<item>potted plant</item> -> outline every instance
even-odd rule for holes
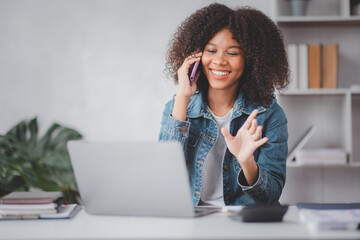
[[[0,135],[0,197],[10,192],[18,190],[27,191],[33,189],[38,189],[46,191],[62,191],[67,202],[80,202],[79,195],[66,144],[70,140],[82,139],[82,135],[75,130],[61,125],[57,123],[53,123],[42,137],[39,137],[39,129],[36,117],[28,121],[26,120],[20,122],[13,127],[4,135]]]

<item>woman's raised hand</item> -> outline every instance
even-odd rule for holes
[[[191,55],[187,57],[184,61],[182,65],[178,70],[178,81],[179,85],[178,89],[177,96],[187,97],[191,97],[196,92],[197,86],[197,80],[200,74],[200,73],[199,69],[196,74],[193,82],[190,86],[189,73],[190,71],[195,62],[201,60],[202,52],[198,52]]]
[[[253,161],[253,154],[255,150],[267,142],[268,138],[266,137],[259,139],[261,135],[262,127],[258,126],[257,122],[255,118],[259,110],[254,110],[249,116],[241,128],[237,132],[236,136],[232,136],[226,129],[222,128],[221,131],[225,139],[227,146],[229,150],[237,159],[242,166],[252,162]]]

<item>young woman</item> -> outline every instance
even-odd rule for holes
[[[165,105],[159,138],[160,141],[178,141],[183,144],[189,175],[194,205],[236,205],[277,204],[285,183],[286,159],[288,151],[287,144],[288,137],[286,116],[274,97],[275,88],[284,89],[289,82],[289,73],[287,59],[281,34],[273,22],[260,11],[250,8],[241,8],[234,10],[220,4],[212,4],[197,11],[183,22],[170,43],[167,60],[167,69],[179,86],[175,97]],[[201,61],[194,83],[190,84],[189,74],[196,61]]]

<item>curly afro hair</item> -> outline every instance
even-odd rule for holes
[[[282,35],[272,20],[265,15],[261,11],[248,7],[244,7],[233,10],[222,4],[214,3],[197,11],[185,20],[180,26],[170,42],[170,46],[167,55],[166,71],[170,76],[174,78],[175,83],[178,83],[177,71],[181,66],[186,57],[197,51],[202,51],[213,36],[221,30],[227,28],[232,34],[233,39],[239,43],[244,54],[245,62],[245,69],[239,81],[239,90],[241,90],[250,104],[254,103],[259,105],[268,106],[271,102],[274,96],[275,88],[279,90],[283,89],[289,84],[289,69],[286,52],[284,46]],[[197,85],[199,91],[201,91],[206,100],[209,84],[202,70]]]

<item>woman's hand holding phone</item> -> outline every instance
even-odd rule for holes
[[[187,57],[184,61],[182,65],[178,70],[178,83],[179,85],[177,93],[175,97],[174,108],[173,107],[172,117],[179,120],[185,121],[187,116],[187,108],[189,101],[190,97],[195,94],[197,87],[197,81],[201,72],[197,71],[191,84],[190,81],[191,73],[193,68],[196,62],[200,62],[202,54],[202,51]]]
[[[196,92],[197,86],[196,82],[200,74],[200,72],[195,69],[193,69],[198,66],[201,59],[202,53],[203,52],[199,52],[197,53],[187,57],[178,71],[178,80],[179,86],[177,94],[177,96],[190,97]],[[194,77],[192,81],[191,82],[190,77],[192,76]],[[195,71],[193,74],[193,70],[195,70],[196,74],[195,75]]]

